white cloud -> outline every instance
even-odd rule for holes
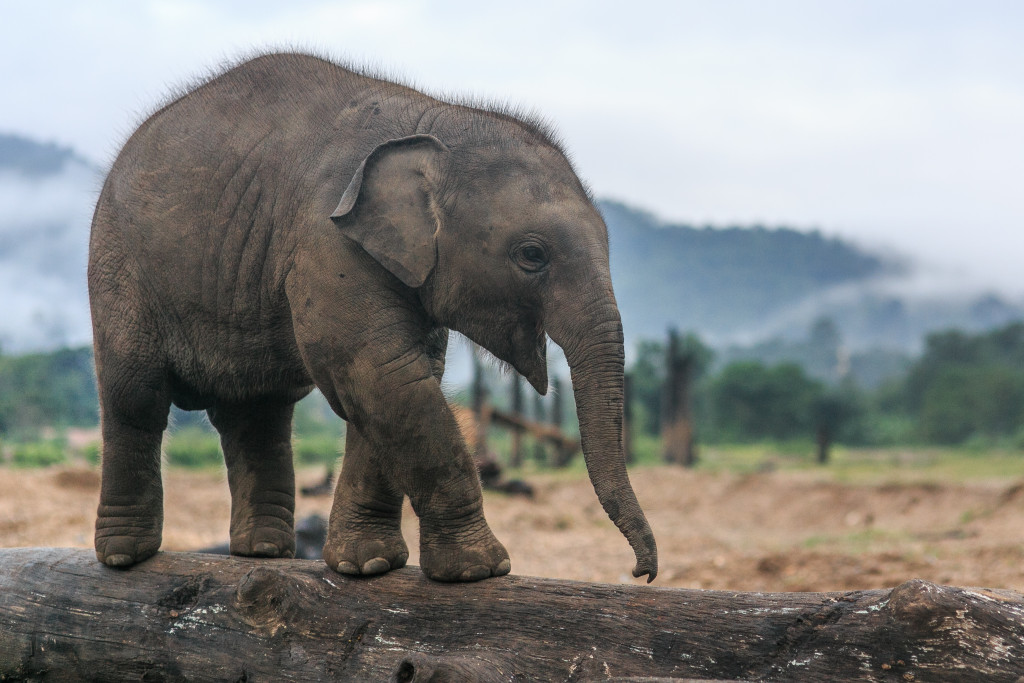
[[[582,173],[598,191],[649,208],[670,219],[694,222],[766,222],[813,226],[871,243],[888,242],[930,261],[963,265],[1005,287],[1024,293],[1024,276],[1015,259],[1024,249],[1024,201],[1017,186],[1024,174],[1024,5],[1014,2],[813,2],[809,0],[630,3],[526,0],[513,4],[409,1],[149,2],[23,4],[7,11],[0,33],[0,60],[12,66],[0,74],[6,105],[0,112],[0,128],[70,143],[104,163],[143,113],[152,109],[171,86],[203,74],[221,61],[263,46],[304,46],[384,68],[431,91],[453,91],[511,100],[539,110],[558,124]]]

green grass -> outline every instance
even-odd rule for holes
[[[878,550],[879,546],[898,545],[906,545],[911,538],[910,534],[882,529],[869,528],[838,534],[822,534],[810,536],[803,540],[801,545],[808,550],[819,548],[824,549],[840,549],[847,553],[860,553]]]
[[[912,446],[875,448],[853,448],[837,446],[832,449],[830,462],[822,467],[815,460],[816,446],[808,440],[782,443],[774,443],[698,445],[698,461],[695,471],[747,474],[759,472],[799,472],[842,483],[883,483],[888,481],[941,482],[1001,479],[1024,479],[1024,451],[1015,448],[941,447]],[[646,435],[637,435],[633,442],[635,461],[632,467],[638,468],[663,465],[660,439]],[[508,471],[508,477],[523,476],[538,472],[550,473],[567,478],[585,476],[586,468],[579,454],[565,469],[557,470],[541,467],[529,459],[530,448],[523,468]],[[507,463],[507,452],[501,439],[495,439],[489,443],[502,463]]]
[[[176,430],[166,437],[164,443],[164,451],[166,462],[172,466],[188,468],[210,468],[223,467],[224,463],[220,443],[217,434],[201,428],[188,427]],[[294,438],[293,451],[296,465],[326,464],[331,466],[337,459],[341,451],[341,441],[337,436],[324,434]]]
[[[697,471],[747,474],[768,471],[799,472],[842,483],[883,483],[888,481],[949,482],[977,480],[1024,479],[1024,450],[1012,443],[992,445],[973,443],[960,447],[897,446],[865,448],[834,447],[829,464],[820,467],[815,461],[815,445],[808,440],[782,443],[729,444],[699,445]],[[218,436],[212,430],[191,426],[173,430],[164,439],[164,451],[168,465],[191,468],[221,468],[223,463]],[[490,433],[489,447],[506,467],[509,479],[543,472],[555,477],[571,479],[586,476],[585,465],[580,453],[564,468],[555,470],[535,460],[533,440],[524,437],[524,465],[516,470],[507,467],[512,436],[505,430],[495,429]],[[69,457],[63,440],[51,438],[0,444],[1,462],[20,467],[41,467],[68,462]],[[332,464],[338,459],[344,443],[338,434],[322,430],[296,435],[293,445],[297,465]],[[663,462],[660,438],[638,433],[633,439],[634,467],[660,466]],[[97,463],[99,450],[97,445],[85,449],[81,455],[88,463]]]
[[[1024,477],[1024,453],[1015,450],[997,449],[980,450],[959,448],[907,447],[903,448],[868,449],[837,449],[831,463],[825,467],[837,481],[864,482],[899,478],[903,480],[947,482],[994,479],[1011,479]]]
[[[1024,452],[1008,449],[941,448],[937,447],[834,448],[829,463],[823,466],[814,462],[814,444],[756,444],[729,446],[709,446],[701,449],[698,469],[714,471],[748,472],[763,471],[799,471],[815,473],[834,481],[854,483],[866,483],[891,480],[936,481],[957,481],[1024,478]]]

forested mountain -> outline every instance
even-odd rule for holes
[[[926,334],[937,329],[959,327],[969,330],[984,330],[1024,318],[1024,302],[1013,302],[994,292],[964,291],[953,297],[912,286],[913,262],[897,255],[872,253],[846,241],[784,227],[699,227],[665,224],[650,214],[617,202],[603,200],[598,203],[609,227],[613,282],[622,313],[627,339],[663,337],[668,327],[695,332],[716,347],[754,344],[768,340],[801,338],[816,321],[827,317],[837,325],[844,347],[860,350],[877,347],[918,352]]]
[[[754,330],[825,289],[899,272],[898,263],[863,251],[841,240],[826,237],[818,232],[802,232],[784,227],[769,229],[762,226],[717,228],[662,224],[652,215],[617,202],[599,201],[599,206],[609,227],[614,284],[628,334],[639,337],[662,336],[668,324],[695,331],[708,338],[729,339],[749,330]]]

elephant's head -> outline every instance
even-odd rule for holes
[[[441,325],[460,332],[516,369],[542,394],[547,391],[546,334],[562,348],[570,366],[580,426],[582,446],[590,478],[604,509],[627,538],[638,558],[633,574],[653,580],[658,570],[655,540],[628,480],[622,443],[624,353],[622,327],[611,284],[607,230],[602,219],[563,154],[549,144],[516,138],[505,144],[447,147],[433,136],[417,135],[381,143],[363,162],[345,192],[333,218],[361,246],[408,287],[416,289],[429,315]]]

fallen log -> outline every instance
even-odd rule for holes
[[[913,579],[893,589],[829,593],[745,593],[599,584],[510,576],[469,584],[441,584],[429,581],[414,567],[371,578],[350,578],[333,573],[322,562],[306,560],[258,560],[185,553],[163,553],[129,570],[115,570],[98,563],[89,549],[0,549],[0,680],[375,681],[509,681],[514,680],[587,681],[635,677],[752,680],[1015,681],[1024,674],[1024,595],[1012,591],[948,587]]]

